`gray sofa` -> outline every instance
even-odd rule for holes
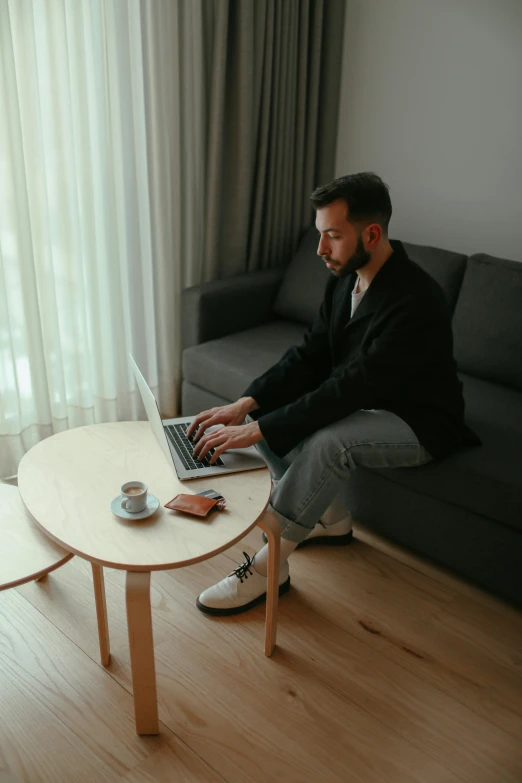
[[[441,461],[419,468],[369,471],[361,468],[347,487],[346,504],[354,519],[363,521],[376,532],[409,547],[517,604],[522,604],[522,264],[481,254],[468,257],[444,250],[404,243],[408,255],[438,281],[445,293],[453,316],[454,352],[464,389],[467,423],[480,436],[483,446],[467,448]],[[299,343],[319,307],[329,272],[316,256],[316,232],[313,226],[305,234],[290,264],[188,289],[183,292],[183,368],[182,411],[185,416],[237,399],[251,381],[275,362],[291,344]]]

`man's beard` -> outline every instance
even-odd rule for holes
[[[362,238],[359,236],[355,252],[350,257],[344,265],[337,270],[331,270],[338,278],[345,278],[357,270],[363,267],[369,263],[371,259],[371,253],[365,250]]]

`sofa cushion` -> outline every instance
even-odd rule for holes
[[[254,379],[263,373],[279,360],[285,351],[293,344],[301,344],[305,326],[285,321],[274,321],[262,326],[236,333],[186,349],[183,353],[183,376],[184,380],[203,389],[207,389],[217,396],[233,401],[237,399]]]
[[[479,254],[469,258],[453,320],[454,344],[454,355],[460,370],[473,376],[522,390],[522,263]]]
[[[477,433],[483,441],[483,446],[466,448],[437,463],[432,463],[418,468],[378,470],[387,478],[417,492],[474,512],[522,532],[522,393],[461,374],[466,404],[466,421]]]
[[[405,250],[410,259],[419,265],[425,271],[440,285],[446,296],[450,311],[453,314],[466,266],[466,255],[428,246],[414,244],[403,242]]]
[[[327,267],[317,254],[318,242],[318,234],[315,226],[311,226],[305,233],[301,240],[296,253],[287,268],[273,308],[276,315],[281,318],[295,321],[308,325],[312,323],[319,310],[323,298],[324,290],[330,274]]]

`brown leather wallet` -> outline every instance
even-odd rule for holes
[[[179,494],[165,505],[164,507],[201,517],[205,517],[212,509],[220,503],[219,499],[213,499],[197,495],[183,494]]]

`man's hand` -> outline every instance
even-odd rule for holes
[[[263,439],[258,422],[250,422],[252,423],[238,426],[229,426],[221,427],[205,436],[200,439],[193,452],[193,456],[202,460],[210,449],[215,448],[215,451],[208,464],[214,464],[218,458],[224,452],[230,449],[243,448],[253,445]]]
[[[227,426],[234,426],[242,424],[247,414],[258,407],[257,403],[250,397],[244,397],[229,405],[217,407],[202,412],[196,416],[188,429],[186,434],[188,438],[197,430],[196,434],[194,438],[194,442],[198,442],[202,437],[208,428],[217,424],[223,424]]]

